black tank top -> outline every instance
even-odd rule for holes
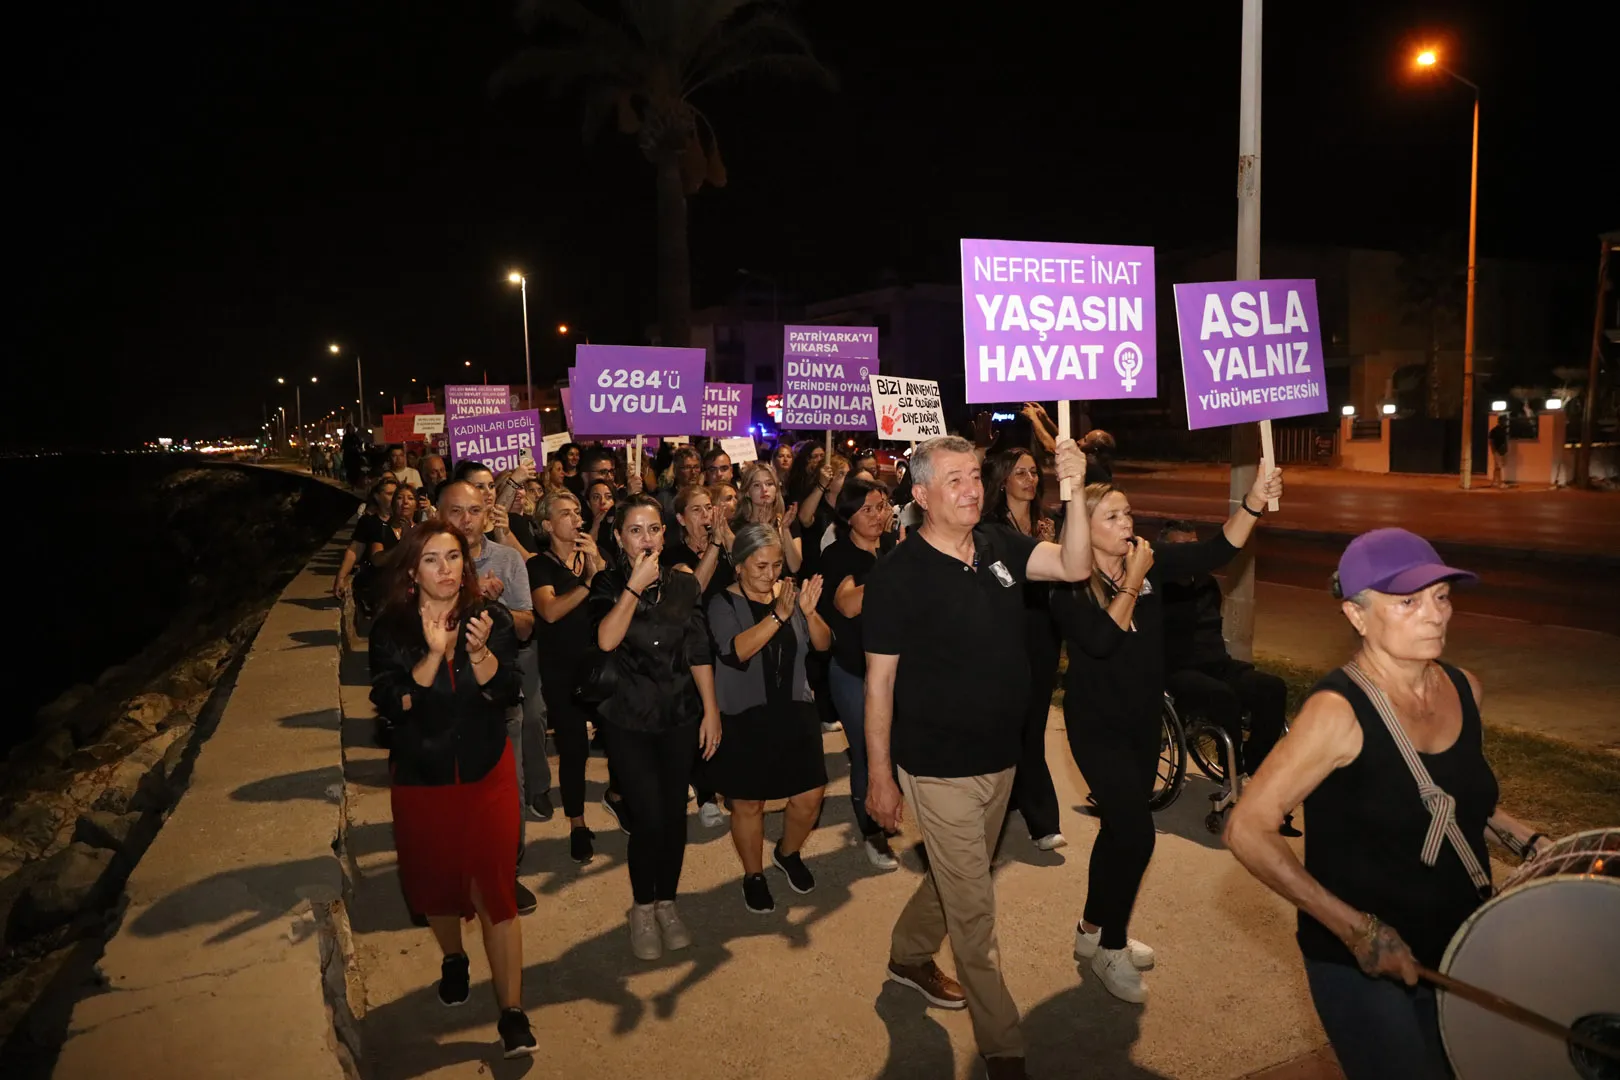
[[[1417,786],[1393,739],[1370,700],[1341,668],[1323,678],[1311,692],[1334,691],[1349,701],[1362,732],[1362,750],[1354,762],[1330,774],[1305,800],[1305,869],[1342,901],[1396,929],[1422,964],[1436,969],[1453,934],[1483,900],[1453,846],[1446,842],[1433,868],[1419,858],[1431,817],[1419,797]],[[1453,746],[1439,753],[1419,755],[1434,782],[1455,800],[1457,821],[1481,865],[1490,871],[1484,832],[1498,801],[1498,784],[1483,755],[1480,716],[1466,677],[1456,668],[1441,664],[1461,699],[1462,729]],[[1354,957],[1332,932],[1303,911],[1299,913],[1297,939],[1305,958],[1354,965]]]

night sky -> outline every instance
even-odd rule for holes
[[[553,101],[538,87],[493,99],[486,80],[525,41],[505,3],[329,3],[49,6],[15,36],[18,95],[13,299],[24,329],[7,366],[21,378],[0,435],[5,444],[122,444],[159,436],[249,432],[278,398],[275,376],[322,379],[304,401],[306,420],[353,396],[353,367],[325,354],[330,339],[361,351],[370,395],[463,377],[467,358],[497,381],[522,382],[522,323],[508,268],[528,271],[537,381],[557,378],[571,350],[554,332],[563,320],[603,341],[637,342],[655,314],[653,177],[629,141],[606,129],[585,144],[575,101]],[[965,235],[1195,247],[1233,243],[1240,3],[943,4],[916,0],[821,0],[800,6],[818,53],[842,82],[836,93],[760,80],[716,90],[697,101],[716,124],[731,183],[691,200],[695,306],[725,301],[744,267],[779,279],[784,293],[817,300],[891,281],[955,281],[958,238]],[[1263,174],[1265,241],[1412,249],[1466,234],[1470,95],[1457,83],[1408,73],[1417,43],[1439,42],[1450,64],[1482,86],[1480,254],[1594,264],[1597,232],[1620,226],[1613,46],[1620,23],[1613,10],[1554,25],[1558,5],[1376,2],[1271,4],[1266,23]]]

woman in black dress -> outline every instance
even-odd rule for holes
[[[709,621],[719,656],[715,679],[725,741],[706,768],[709,785],[727,793],[732,807],[731,834],[745,873],[743,889],[747,910],[761,914],[774,910],[774,902],[763,874],[763,814],[766,800],[787,798],[783,835],[771,858],[797,893],[810,893],[816,881],[799,854],[819,814],[826,783],[821,731],[806,674],[805,659],[810,648],[825,650],[831,645],[831,632],[816,610],[822,579],[813,576],[801,590],[782,576],[784,560],[781,536],[774,529],[753,523],[740,529],[732,546],[739,578],[731,587],[709,599]]]
[[[548,492],[536,513],[545,547],[528,561],[527,568],[536,618],[534,636],[542,695],[557,744],[559,780],[563,809],[570,822],[570,856],[577,862],[586,863],[594,856],[594,834],[584,822],[585,773],[589,750],[587,726],[589,715],[575,694],[591,651],[592,640],[590,618],[585,604],[592,579],[606,566],[592,537],[583,530],[579,499],[571,492],[561,488]]]
[[[1087,960],[1110,994],[1140,1004],[1148,994],[1139,972],[1154,965],[1153,950],[1127,936],[1129,919],[1156,841],[1150,801],[1157,772],[1165,682],[1162,580],[1213,571],[1228,562],[1247,541],[1267,502],[1281,495],[1281,473],[1263,468],[1241,506],[1211,540],[1170,545],[1157,552],[1135,533],[1132,512],[1126,494],[1107,484],[1086,485],[1084,495],[1094,567],[1089,581],[1053,589],[1052,607],[1069,649],[1064,708],[1070,750],[1096,801],[1101,826],[1091,853],[1085,909],[1076,930],[1074,957]]]
[[[1023,728],[1024,743],[1011,798],[1039,850],[1051,851],[1068,843],[1059,830],[1059,803],[1046,758],[1047,721],[1061,654],[1061,639],[1050,611],[1051,584],[1031,581],[1023,585],[1032,690]],[[989,454],[983,464],[986,521],[1000,523],[1038,541],[1056,541],[1058,528],[1043,506],[1044,478],[1035,455],[1024,447],[1015,447]]]

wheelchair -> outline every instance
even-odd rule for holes
[[[1186,783],[1189,757],[1203,774],[1218,785],[1218,790],[1209,796],[1211,807],[1205,818],[1205,828],[1216,836],[1223,830],[1227,814],[1240,797],[1243,777],[1238,766],[1237,748],[1225,728],[1197,717],[1185,722],[1177,710],[1173,696],[1167,691],[1162,705],[1160,758],[1149,806],[1156,812],[1168,808],[1180,795]],[[1245,713],[1244,722],[1247,729],[1248,717]]]

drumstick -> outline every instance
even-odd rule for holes
[[[1565,1043],[1572,1044],[1613,1060],[1620,1060],[1620,1049],[1599,1042],[1587,1035],[1576,1032],[1552,1020],[1480,987],[1456,979],[1418,964],[1417,971],[1421,978],[1482,1008],[1553,1037]]]

